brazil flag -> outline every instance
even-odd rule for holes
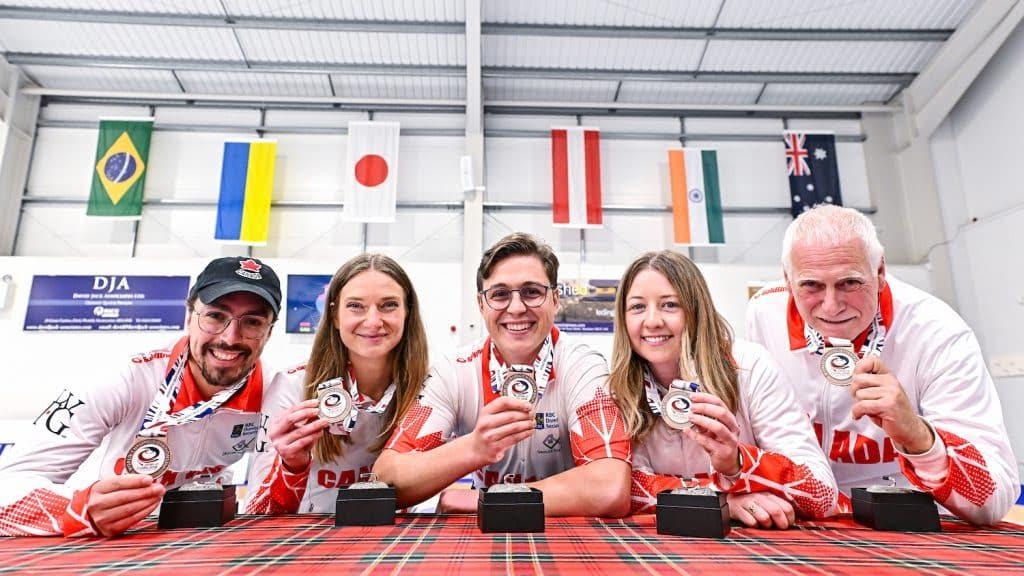
[[[88,216],[118,217],[132,219],[141,218],[143,194],[153,122],[152,118],[137,119],[101,119],[96,158],[87,212]]]

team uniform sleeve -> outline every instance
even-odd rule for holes
[[[433,366],[421,389],[419,397],[408,410],[395,428],[385,448],[402,453],[418,451],[428,451],[441,445],[451,438],[455,430],[458,407],[453,388],[459,385],[456,370],[450,358],[444,358]]]
[[[655,511],[657,500],[657,494],[662,491],[682,487],[682,480],[675,476],[654,473],[647,450],[641,443],[633,447],[632,458],[630,514],[650,513]],[[710,479],[704,478],[703,483],[707,483]]]
[[[37,417],[27,437],[16,443],[12,451],[0,461],[0,536],[85,536],[98,534],[89,519],[87,505],[91,488],[76,491],[64,485],[68,479],[100,444],[112,429],[125,418],[125,407],[131,398],[131,373],[130,369],[108,380],[108,384],[91,390],[63,390]]]
[[[777,366],[761,346],[747,344],[753,350],[747,390],[740,390],[746,397],[749,423],[756,445],[741,443],[739,447],[742,464],[738,477],[729,478],[716,472],[712,472],[712,479],[719,488],[730,493],[769,491],[787,500],[805,517],[819,518],[835,512],[838,492],[832,471],[817,442],[811,423],[797,401],[791,386],[782,378]]]
[[[979,345],[973,333],[967,328],[947,344],[936,337],[931,342],[942,342],[931,347],[932,352],[921,359],[918,377],[922,384],[919,394],[919,414],[934,430],[946,460],[946,478],[930,478],[915,471],[914,457],[897,454],[904,476],[916,487],[931,493],[936,500],[953,513],[974,524],[990,524],[1000,521],[1014,503],[1019,493],[1019,477],[1003,420],[1001,407],[994,385],[985,365]]]
[[[285,469],[277,452],[267,437],[260,449],[254,453],[248,475],[251,482],[258,482],[251,490],[245,508],[247,514],[274,515],[297,513],[306,491],[308,478],[311,466],[307,466],[305,470],[295,473],[290,472]],[[291,374],[279,373],[275,375],[265,394],[263,404],[264,419],[268,422],[282,415],[290,408],[300,401],[303,395],[302,384],[302,371]]]
[[[598,353],[578,343],[576,348],[564,356],[568,360],[564,366],[556,366],[556,370],[561,371],[558,384],[567,388],[566,406],[572,452],[575,465],[580,466],[599,459],[610,458],[631,462],[631,440],[626,432],[620,411],[608,391],[608,367],[603,357]]]

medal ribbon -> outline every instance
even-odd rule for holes
[[[884,347],[887,334],[887,329],[883,322],[880,308],[876,313],[868,332],[867,337],[859,353],[860,357],[864,358],[872,354],[880,356]],[[824,337],[807,323],[804,324],[804,333],[807,344],[806,348],[809,353],[819,355],[823,354],[826,344]]]
[[[174,348],[181,347],[181,351],[174,360],[156,397],[147,410],[138,435],[144,437],[166,436],[168,429],[197,421],[209,415],[226,402],[246,384],[252,374],[252,369],[235,384],[216,393],[208,400],[198,402],[172,415],[169,414],[180,391],[186,373],[189,350],[186,338]]]
[[[396,385],[393,381],[386,389],[380,400],[375,402],[369,397],[359,392],[356,379],[349,368],[347,378],[336,378],[320,383],[316,389],[317,393],[329,388],[340,385],[346,389],[352,401],[353,409],[348,418],[339,423],[330,425],[330,431],[337,435],[349,435],[355,428],[359,411],[370,413],[384,413],[390,404],[396,391]]]
[[[489,350],[489,373],[491,391],[498,396],[501,384],[509,371],[527,372],[533,374],[537,386],[538,402],[542,399],[552,374],[554,358],[554,347],[557,333],[553,330],[545,339],[536,359],[532,365],[520,364],[506,365],[501,359],[493,342],[489,337],[486,345]]]
[[[643,373],[643,379],[646,399],[649,407],[655,416],[661,416],[661,406],[662,400],[660,392],[660,387],[650,370],[649,366],[645,366]],[[700,388],[698,383],[679,380],[674,380],[669,388],[677,388],[683,390],[695,391]]]

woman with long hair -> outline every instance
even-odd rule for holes
[[[727,493],[731,516],[749,526],[788,528],[794,521],[796,512],[809,517],[822,517],[832,510],[838,497],[832,472],[816,442],[813,429],[789,385],[781,379],[775,363],[761,346],[733,338],[729,325],[717,312],[704,278],[692,261],[672,251],[649,252],[634,260],[621,279],[615,305],[615,327],[610,385],[633,441],[633,512],[652,510],[658,491],[680,488],[686,478]]]
[[[335,273],[327,289],[326,304],[307,363],[278,374],[264,398],[264,411],[269,418],[267,433],[270,442],[265,451],[256,454],[249,477],[260,483],[252,489],[245,511],[254,514],[278,514],[302,512],[329,513],[335,510],[336,489],[354,483],[370,471],[381,449],[407,409],[414,402],[429,369],[428,349],[416,292],[406,273],[396,261],[381,254],[362,254],[349,260]],[[336,414],[330,412],[332,406],[338,406]],[[317,416],[327,410],[327,418]]]

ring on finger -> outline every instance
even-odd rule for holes
[[[758,506],[754,503],[752,503],[746,506],[746,510],[752,515],[756,516],[757,510],[758,512]]]

